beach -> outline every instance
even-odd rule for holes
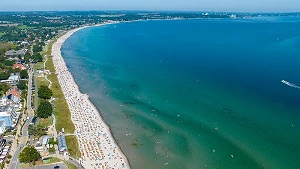
[[[52,56],[53,62],[59,82],[61,86],[63,93],[68,104],[71,114],[71,118],[74,124],[75,128],[75,134],[77,138],[81,153],[81,159],[78,161],[86,168],[130,168],[129,164],[126,157],[118,146],[112,135],[111,131],[100,115],[100,113],[97,109],[91,102],[88,95],[81,93],[71,74],[68,69],[64,60],[61,54],[61,48],[64,42],[74,33],[90,26],[86,26],[75,29],[69,31],[65,34],[57,39],[57,41],[53,44],[52,49]],[[101,26],[100,24],[95,26]]]

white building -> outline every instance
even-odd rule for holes
[[[4,121],[0,121],[0,135],[1,135],[6,131],[5,126],[5,122]]]
[[[19,113],[15,111],[14,107],[12,107],[7,105],[5,106],[0,106],[0,121],[4,121],[5,123],[5,127],[8,128],[14,128],[16,125],[18,121],[20,113],[19,115]]]
[[[21,78],[20,77],[20,73],[11,73],[9,78],[6,80],[1,80],[0,82],[2,83],[6,83],[11,85],[15,85],[19,82]]]

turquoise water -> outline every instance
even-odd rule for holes
[[[67,64],[82,92],[88,94],[111,128],[118,143],[128,158],[132,168],[151,168],[155,169],[170,168],[174,169],[223,168],[227,169],[254,168],[300,168],[300,90],[281,83],[282,79],[300,86],[300,18],[256,18],[251,19],[229,20],[193,20],[155,21],[124,23],[84,29],[77,32],[64,43],[62,50],[63,56]]]

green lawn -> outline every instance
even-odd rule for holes
[[[64,161],[64,163],[68,168],[69,169],[78,169],[75,165],[67,161]]]
[[[46,69],[47,69],[52,73],[48,75],[48,79],[52,82],[51,89],[53,93],[53,97],[57,99],[54,102],[55,107],[54,108],[54,114],[56,118],[56,131],[61,131],[63,127],[66,134],[67,133],[74,133],[75,129],[73,122],[71,120],[71,116],[68,104],[67,103],[64,96],[60,85],[58,81],[57,76],[55,73],[55,69],[53,64],[52,57],[50,57],[52,45],[53,41],[50,45],[49,43],[48,50],[44,53],[48,58],[48,60],[45,65],[46,65]]]
[[[34,67],[35,72],[36,70],[40,70],[43,69],[43,62],[39,62],[35,64]]]
[[[68,150],[70,154],[73,158],[77,158],[76,159],[81,157],[81,152],[79,150],[78,141],[77,143],[77,138],[74,136],[67,136],[65,137],[67,144]]]
[[[23,25],[17,27],[21,29],[36,28],[35,27]]]
[[[37,77],[37,83],[38,87],[37,85],[38,88],[43,85],[44,86],[48,86],[49,84],[49,82],[43,77]]]
[[[50,162],[46,164],[50,164],[59,162],[63,161],[61,159],[53,157],[50,157]],[[23,162],[20,167],[21,168],[26,168],[33,167],[33,165],[28,163],[24,164]],[[45,164],[41,161],[43,160],[39,160],[35,162],[35,166],[40,166]]]
[[[51,55],[52,44],[56,41],[56,39],[47,46],[45,51],[43,53],[43,57],[45,54],[48,59],[46,63],[45,62],[46,69],[50,71],[52,73],[47,76],[50,81],[52,82],[51,89],[53,93],[53,97],[57,99],[53,102],[55,106],[54,109],[54,114],[56,118],[56,126],[55,126],[57,131],[61,131],[63,127],[64,128],[64,132],[67,133],[72,133],[72,135],[75,131],[75,128],[73,123],[71,119],[71,115],[68,104],[67,103],[64,96],[56,74],[55,73],[55,69],[53,63],[53,61]],[[66,140],[70,155],[75,158],[77,158],[81,157],[81,152],[80,152],[77,140],[78,139],[74,136],[66,136]]]
[[[52,124],[53,119],[51,116],[45,119],[41,118],[39,124],[46,127],[47,126],[53,125]]]

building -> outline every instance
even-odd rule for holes
[[[6,143],[7,141],[1,137],[0,138],[0,163],[4,163],[3,162],[6,158],[6,156],[9,150],[10,150],[10,146],[6,146]]]
[[[20,73],[11,73],[9,78],[7,79],[9,80],[13,83],[10,84],[16,84],[20,81],[21,77],[20,79]]]
[[[42,137],[42,143],[44,146],[48,146],[47,145],[50,139],[50,136],[48,135],[46,135]]]
[[[13,86],[13,87],[9,89],[6,93],[6,96],[9,101],[8,105],[9,104],[14,105],[19,105],[21,99],[22,91],[17,88],[17,86]]]
[[[18,68],[18,69],[22,70],[26,69],[23,65],[19,63],[15,63],[12,68],[14,69]]]
[[[58,148],[60,153],[62,153],[66,151],[67,151],[67,147],[65,137],[64,135],[59,135],[57,139],[58,143]]]
[[[17,51],[13,50],[10,50],[5,52],[5,56],[9,57],[18,56],[24,56],[25,55],[27,50],[26,49],[22,49]]]
[[[20,73],[11,73],[9,78],[6,80],[1,80],[1,83],[6,83],[11,85],[15,85],[19,82],[21,78],[20,77]]]
[[[7,104],[7,99],[6,95],[3,95],[0,99],[0,106],[6,106]]]
[[[44,148],[41,142],[37,141],[35,145],[36,150],[40,152],[43,152],[44,150]]]
[[[6,130],[5,126],[5,122],[4,121],[0,121],[0,135],[4,134],[4,133]]]
[[[5,123],[5,127],[8,128],[14,128],[16,125],[18,121],[20,113],[19,115],[19,113],[15,111],[14,107],[12,107],[8,105],[4,106],[0,106],[0,121],[4,121]]]

